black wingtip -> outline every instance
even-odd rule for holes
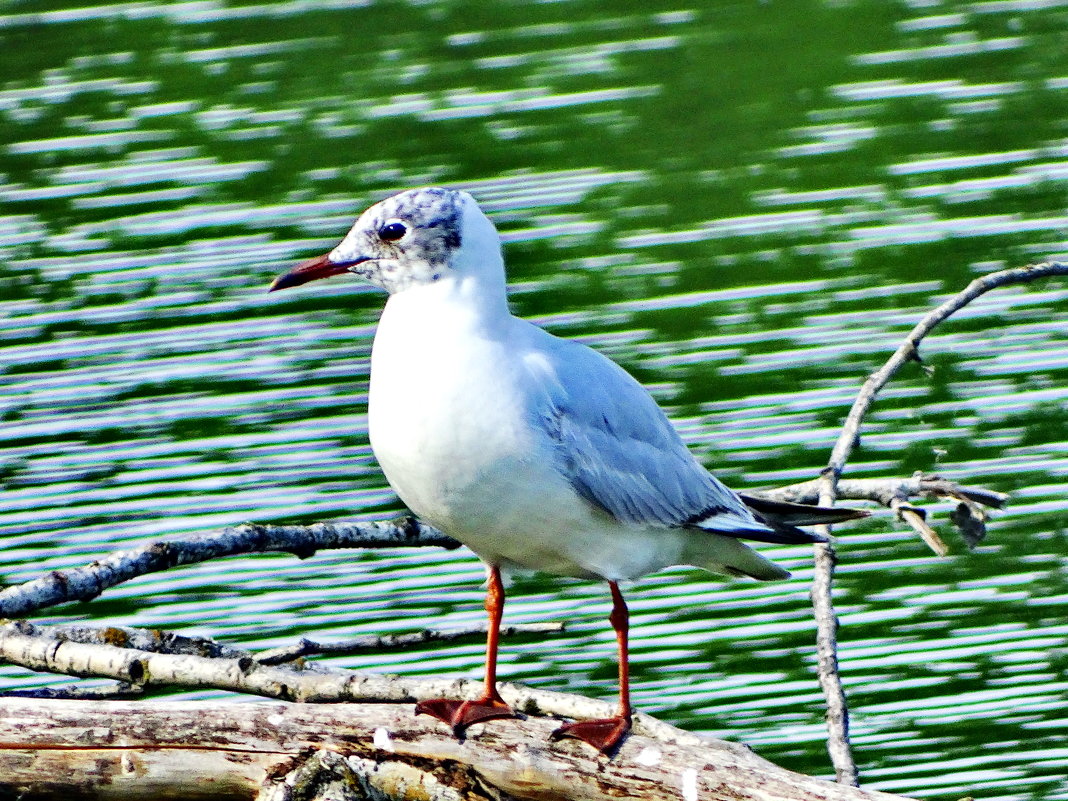
[[[756,495],[739,493],[739,496],[748,508],[769,524],[792,527],[824,524],[829,525],[867,517],[871,514],[867,510],[848,507],[828,507],[779,501]]]

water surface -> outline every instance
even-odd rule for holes
[[[806,480],[822,467],[856,388],[925,311],[982,273],[1068,254],[1068,6],[1061,2],[752,3],[324,2],[208,2],[7,5],[0,16],[0,526],[3,581],[15,583],[169,534],[255,522],[385,518],[401,510],[376,468],[365,437],[368,354],[382,295],[343,279],[267,296],[271,277],[334,245],[363,206],[402,188],[438,182],[471,190],[503,231],[515,312],[602,349],[647,384],[704,463],[737,489]],[[955,554],[940,560],[886,515],[840,532],[841,660],[862,779],[869,787],[936,799],[1068,799],[1068,599],[1065,489],[1068,460],[1068,285],[1054,281],[987,294],[925,340],[925,366],[907,366],[875,405],[847,474],[890,477],[924,470],[1014,494],[973,554],[947,526],[945,503],[933,510]],[[635,704],[683,727],[746,743],[785,767],[827,776],[805,548],[767,548],[795,577],[773,586],[728,582],[681,567],[647,578],[631,589]],[[481,621],[481,569],[469,553],[428,551],[235,558],[142,578],[48,618],[165,627],[253,647]],[[536,577],[517,580],[505,615],[510,622],[566,619],[570,632],[548,646],[527,640],[505,646],[501,674],[537,686],[611,698],[615,672],[605,587]],[[430,675],[480,675],[480,644],[332,660],[345,666]],[[57,682],[9,666],[0,675],[8,688]]]

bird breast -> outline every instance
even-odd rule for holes
[[[491,336],[473,336],[467,330],[462,337],[443,321],[422,319],[414,323],[387,306],[373,346],[369,398],[369,430],[372,449],[391,485],[408,507],[420,517],[461,539],[467,530],[486,530],[486,518],[523,514],[526,503],[544,503],[544,498],[531,497],[550,490],[544,485],[562,482],[559,477],[542,474],[550,460],[532,458],[543,446],[534,440],[534,431],[526,419],[526,402],[519,388],[518,367],[506,357],[504,347]]]

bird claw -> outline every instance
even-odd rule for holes
[[[608,754],[617,748],[631,728],[631,722],[629,716],[620,715],[612,718],[578,721],[562,725],[549,736],[552,741],[557,741],[564,738],[571,738],[580,740],[592,746],[603,753]]]
[[[497,719],[514,718],[518,716],[502,699],[490,697],[475,700],[460,701],[449,699],[433,699],[419,702],[414,710],[416,714],[428,714],[449,725],[456,737],[461,738],[466,728],[476,723]]]

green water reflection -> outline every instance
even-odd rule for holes
[[[207,2],[86,5],[22,2],[0,10],[0,467],[4,581],[16,582],[169,532],[212,529],[237,522],[381,517],[398,511],[369,454],[364,419],[369,345],[382,297],[345,281],[267,297],[268,278],[335,243],[363,205],[400,188],[442,182],[471,189],[505,234],[515,310],[562,334],[583,338],[623,364],[651,388],[704,462],[735,487],[773,485],[811,477],[823,464],[856,387],[927,307],[981,273],[1067,253],[1068,8],[1059,2],[889,3],[305,2],[251,4]],[[1068,289],[1056,282],[987,295],[925,342],[926,367],[908,367],[876,405],[849,473],[902,476],[920,468],[1015,494],[978,550],[939,559],[885,516],[842,533],[837,600],[843,621],[841,657],[862,776],[870,787],[934,798],[1065,798],[1068,739],[1065,457],[1068,452]],[[632,588],[636,704],[681,726],[752,744],[761,754],[796,770],[827,775],[804,549],[771,548],[795,579],[772,587],[723,582],[689,569],[656,574]],[[56,616],[200,632],[250,645],[480,621],[479,565],[466,554],[395,553],[231,560],[146,578]],[[615,684],[604,587],[530,577],[515,584],[509,620],[568,619],[564,640],[508,644],[501,671],[509,679],[610,698]],[[341,664],[411,673],[479,675],[480,645],[340,660]],[[31,686],[51,680],[3,667],[5,686]]]

